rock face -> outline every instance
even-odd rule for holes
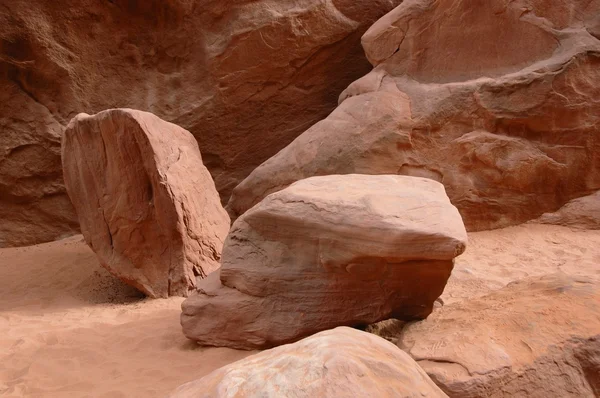
[[[533,221],[536,223],[560,225],[586,229],[600,229],[600,190],[594,194],[572,200],[556,212],[543,214],[541,217]]]
[[[411,358],[392,344],[376,336],[346,327],[340,327],[333,330],[325,331],[295,343],[265,351],[221,368],[198,380],[182,385],[170,395],[170,398],[227,397],[295,397],[299,398],[328,397],[420,397],[447,397]]]
[[[79,224],[71,202],[66,194],[62,176],[60,149],[62,126],[43,105],[36,102],[19,89],[17,85],[5,82],[3,71],[6,65],[0,53],[0,143],[0,247],[25,245],[62,238],[79,232]],[[2,10],[0,7],[0,32],[6,26],[1,20]],[[4,51],[2,37],[0,33],[0,51]]]
[[[199,294],[191,296],[183,304],[182,323],[184,335],[203,344],[246,349],[263,348],[291,342],[316,332],[334,327],[367,324],[392,316],[403,319],[422,319],[431,312],[434,301],[442,292],[453,266],[453,259],[465,250],[467,236],[459,213],[450,203],[441,184],[428,179],[402,176],[380,176],[347,175],[316,177],[300,181],[283,190],[268,196],[235,222],[224,244],[221,269],[199,284]]]
[[[77,212],[85,240],[110,272],[152,297],[185,296],[196,286],[196,277],[203,277],[218,268],[222,246],[229,227],[229,219],[221,204],[210,174],[203,164],[196,140],[188,131],[148,113],[129,109],[113,109],[91,116],[81,113],[70,122],[63,136],[62,155],[65,185]]]
[[[561,273],[524,279],[486,296],[449,305],[435,311],[427,320],[408,325],[402,332],[399,345],[408,352],[446,394],[452,397],[470,398],[481,397],[535,397],[540,398],[589,397],[599,396],[600,390],[600,285],[590,279],[568,276]]]
[[[351,82],[370,70],[359,43],[361,34],[378,18],[398,4],[402,0],[242,0],[233,2],[221,0],[151,0],[145,1],[113,0],[100,2],[89,0],[10,0],[0,6],[0,197],[0,247],[31,244],[58,238],[77,231],[77,219],[65,193],[60,166],[60,137],[68,121],[80,112],[95,113],[108,108],[126,107],[149,111],[192,132],[199,142],[205,161],[225,202],[234,186],[259,164],[282,148],[308,127],[325,116],[335,107],[339,93]]]
[[[490,229],[519,223],[539,217],[542,213],[556,210],[570,200],[600,189],[600,44],[597,33],[600,1],[537,1],[529,0],[457,1],[407,0],[372,26],[362,38],[365,51],[374,68],[372,72],[350,85],[340,96],[340,105],[329,117],[313,126],[284,149],[259,167],[235,189],[227,208],[234,219],[268,195],[297,180],[316,175],[356,173],[367,174],[399,174],[427,177],[443,183],[453,204],[457,206],[470,230]]]

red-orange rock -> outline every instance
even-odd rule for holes
[[[352,84],[341,94],[339,107],[326,119],[313,126],[280,152],[260,166],[235,189],[227,208],[234,219],[266,196],[300,179],[315,175],[355,173],[368,174],[401,174],[428,177],[443,183],[453,204],[457,205],[469,230],[488,229],[521,223],[557,209],[570,200],[600,190],[600,41],[595,35],[600,1],[535,1],[531,0],[474,2],[465,0],[453,1],[413,0],[405,2],[374,24],[363,36],[364,51],[374,66],[373,71]]]
[[[333,175],[301,180],[283,190],[268,196],[234,223],[223,248],[222,268],[198,284],[198,294],[190,296],[182,305],[181,321],[185,335],[203,345],[227,346],[244,349],[264,348],[291,342],[316,332],[339,326],[366,325],[392,316],[404,320],[422,319],[432,311],[434,301],[441,295],[453,267],[454,259],[465,250],[467,238],[465,229],[457,209],[451,205],[442,185],[429,179],[401,176]]]
[[[348,84],[368,71],[369,65],[359,44],[360,36],[376,20],[402,0],[245,0],[241,1],[125,0],[96,1],[88,0],[12,0],[3,2],[0,12],[0,189],[0,246],[32,244],[54,239],[77,230],[76,217],[65,193],[60,166],[60,135],[71,118],[80,112],[95,113],[108,108],[126,107],[149,111],[192,132],[198,140],[205,161],[225,202],[234,186],[259,164],[282,148],[308,127],[328,114],[336,105],[338,95]]]
[[[537,219],[532,221],[534,223],[560,225],[585,229],[600,229],[600,191],[593,194],[572,200],[555,212],[551,213],[546,213]]]
[[[341,327],[322,332],[295,343],[268,350],[236,362],[214,371],[200,379],[185,384],[176,389],[169,397],[174,398],[284,397],[307,398],[370,398],[374,397],[387,398],[438,398],[447,397],[411,358],[392,344],[376,336],[350,328]]]
[[[38,243],[71,235],[79,232],[79,224],[71,202],[66,194],[62,176],[60,145],[63,127],[43,105],[35,102],[15,85],[2,81],[2,71],[5,66],[0,55],[0,139],[0,247],[14,246]],[[0,17],[0,26],[4,25]]]
[[[572,277],[559,273],[521,280],[481,298],[462,301],[438,309],[426,320],[410,324],[403,329],[398,344],[409,353],[443,391],[451,397],[461,398],[482,397],[534,397],[539,398],[596,397],[600,391],[600,285],[597,280],[580,277]]]
[[[118,277],[152,297],[185,296],[196,286],[196,278],[202,278],[219,267],[222,245],[229,228],[229,219],[221,204],[210,174],[203,164],[196,140],[189,132],[150,113],[127,109],[113,109],[91,116],[81,113],[70,122],[64,134],[62,145],[62,159],[66,188],[78,214],[82,232],[88,245],[94,250],[103,266]]]

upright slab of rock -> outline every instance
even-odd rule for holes
[[[484,297],[451,304],[435,311],[427,320],[410,324],[402,332],[399,343],[449,396],[459,398],[495,397],[560,398],[597,397],[600,392],[600,285],[588,278],[572,277],[560,273],[520,280]]]
[[[333,330],[325,331],[295,343],[268,350],[223,367],[198,380],[182,385],[171,394],[169,398],[212,398],[245,397],[348,398],[352,397],[369,398],[375,397],[414,398],[436,398],[447,397],[428,377],[420,367],[407,355],[392,344],[376,336],[350,328],[340,327]]]
[[[373,22],[399,4],[402,0],[193,0],[60,0],[5,0],[0,8],[0,192],[0,247],[33,244],[56,239],[78,232],[77,218],[66,194],[61,172],[60,147],[61,135],[70,119],[80,112],[95,113],[105,109],[123,107],[149,111],[190,131],[198,140],[204,160],[225,203],[234,187],[257,166],[335,108],[339,94],[349,83],[368,72],[370,66],[360,46],[360,37]]]
[[[428,177],[443,183],[453,204],[457,205],[469,230],[489,229],[521,223],[557,209],[570,200],[600,190],[600,42],[598,32],[599,0],[585,1],[566,0],[556,1],[519,0],[458,1],[407,0],[372,26],[362,38],[363,46],[374,70],[352,84],[341,94],[339,107],[326,119],[314,125],[283,150],[260,166],[234,190],[228,209],[234,219],[268,195],[300,179],[316,175],[356,173],[367,174],[399,174]]]
[[[453,267],[453,259],[465,250],[467,235],[458,211],[449,201],[441,184],[429,179],[401,176],[333,175],[302,180],[281,191],[268,196],[235,222],[225,242],[221,268],[199,284],[197,293],[183,302],[181,319],[184,335],[204,345],[226,346],[244,349],[263,348],[291,342],[319,331],[339,326],[364,325],[392,317],[409,320],[424,318],[430,313],[434,302],[442,292]]]
[[[129,109],[112,109],[94,115],[80,114],[70,122],[63,138],[62,157],[66,188],[79,217],[82,232],[88,245],[94,250],[101,262],[110,272],[152,297],[185,296],[196,286],[196,279],[201,278],[218,268],[223,243],[229,228],[229,219],[221,204],[211,176],[203,164],[196,140],[189,132],[152,114]]]

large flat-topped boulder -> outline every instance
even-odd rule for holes
[[[600,286],[597,281],[583,277],[573,277],[560,273],[522,279],[484,297],[454,303],[437,310],[426,320],[413,323],[404,328],[398,337],[400,347],[405,349],[431,377],[441,389],[451,397],[533,397],[540,398],[595,397],[600,391]]]
[[[62,141],[62,160],[67,191],[77,212],[85,240],[110,272],[152,297],[185,296],[196,286],[196,279],[201,278],[218,268],[222,246],[229,227],[229,219],[221,204],[211,176],[203,164],[196,140],[189,132],[150,113],[127,109],[112,109],[93,115],[79,114],[69,124]]]
[[[556,210],[569,201],[600,189],[600,44],[597,33],[600,1],[543,1],[525,0],[455,1],[407,0],[372,26],[363,37],[363,47],[374,68],[370,73],[353,83],[341,94],[339,107],[325,119],[310,128],[277,154],[262,164],[234,189],[228,207],[231,217],[236,218],[268,195],[298,180],[317,175],[340,174],[397,174],[427,177],[443,183],[452,202],[459,210],[469,230],[483,230],[519,224]]]
[[[198,294],[190,297],[183,303],[182,324],[185,335],[201,344],[248,349],[269,347],[294,341],[316,332],[334,327],[367,324],[392,316],[408,320],[425,318],[431,311],[433,303],[442,292],[453,266],[453,259],[465,250],[467,236],[459,213],[449,200],[441,184],[430,179],[400,176],[333,175],[302,180],[281,191],[268,196],[235,222],[225,243],[221,269],[198,285]]]
[[[376,336],[350,328],[341,327],[322,332],[297,342],[265,351],[221,368],[195,381],[182,385],[168,397],[173,398],[282,397],[311,398],[365,397],[430,398],[447,397],[428,377],[425,373],[409,356],[392,344]]]

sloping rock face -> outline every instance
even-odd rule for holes
[[[100,2],[88,0],[12,0],[3,3],[0,11],[0,200],[0,247],[38,243],[71,234],[77,230],[77,219],[65,193],[60,164],[60,137],[68,121],[80,112],[95,113],[108,108],[133,108],[149,111],[192,132],[199,142],[205,161],[225,202],[234,186],[259,164],[282,148],[308,127],[325,116],[335,107],[339,93],[351,82],[370,70],[359,43],[361,34],[378,18],[398,4],[402,0],[242,0],[233,2],[220,0],[113,0]]]
[[[427,320],[408,325],[401,333],[399,345],[409,353],[449,397],[469,398],[482,397],[534,397],[538,398],[593,397],[600,394],[600,285],[590,279],[559,274],[523,279],[484,297],[451,304],[435,311]]]
[[[559,225],[585,229],[600,229],[600,190],[594,194],[572,200],[557,211],[552,213],[546,213],[532,222],[537,223]]]
[[[267,197],[235,222],[224,244],[221,269],[199,284],[199,294],[191,296],[183,303],[181,319],[184,335],[204,345],[227,346],[244,349],[263,348],[291,342],[316,332],[338,326],[365,325],[391,316],[408,320],[425,318],[432,310],[433,304],[442,292],[453,266],[453,259],[465,250],[467,239],[466,232],[458,211],[450,203],[441,184],[428,179],[402,176],[345,175],[308,178]]]
[[[65,185],[77,212],[85,240],[97,255],[102,265],[118,277],[152,297],[185,296],[196,286],[196,277],[201,278],[218,268],[222,247],[231,221],[222,207],[210,174],[203,164],[196,140],[188,131],[148,113],[129,109],[113,109],[91,116],[81,113],[70,122],[63,136],[62,155]]]
[[[295,343],[265,351],[221,368],[198,380],[182,385],[171,394],[169,398],[226,397],[292,397],[302,398],[325,397],[431,397],[447,397],[411,358],[391,343],[370,334],[346,327],[339,327],[333,330],[325,331]]]
[[[234,219],[267,195],[303,178],[316,175],[356,173],[367,174],[400,174],[427,177],[443,183],[453,204],[457,205],[469,230],[491,229],[516,224],[539,217],[542,213],[556,210],[572,199],[600,189],[600,41],[597,34],[600,1],[479,1],[407,0],[372,26],[362,38],[366,54],[374,67],[373,71],[352,84],[341,94],[339,107],[326,119],[313,126],[288,146],[259,167],[235,189],[227,208]]]

